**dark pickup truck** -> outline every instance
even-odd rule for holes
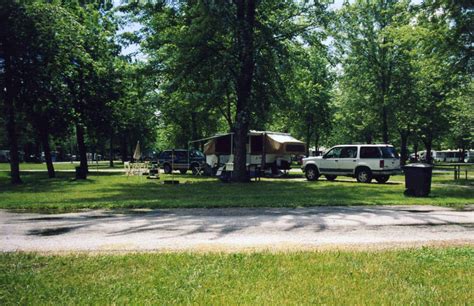
[[[199,170],[200,168],[204,166],[206,161],[205,156],[201,151],[197,150],[173,149],[175,150],[166,150],[160,153],[158,157],[159,162],[161,166],[166,174],[170,174],[174,170],[179,170],[181,174],[185,174],[190,169],[195,175]]]

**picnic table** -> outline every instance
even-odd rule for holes
[[[458,180],[461,179],[461,168],[463,167],[470,166],[474,166],[474,163],[450,163],[448,164],[444,164],[436,166],[439,167],[443,167],[452,168],[454,171],[454,180]],[[468,177],[468,169],[466,168],[464,172],[465,172],[465,178],[467,181]]]
[[[146,162],[124,162],[124,166],[125,170],[127,176],[134,175],[138,175],[140,176],[149,172],[149,162],[145,161]]]

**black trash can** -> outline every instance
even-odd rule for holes
[[[432,170],[433,166],[429,164],[419,163],[407,164],[403,169],[405,174],[405,185],[406,187],[405,194],[413,196],[422,197],[428,196],[430,192],[431,186]]]

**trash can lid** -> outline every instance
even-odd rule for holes
[[[411,163],[413,164],[408,164],[403,167],[408,167],[425,168],[432,168],[433,166],[434,165],[423,163]]]

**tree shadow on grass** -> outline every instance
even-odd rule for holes
[[[0,192],[19,193],[53,192],[76,185],[94,185],[97,181],[97,177],[116,176],[121,174],[113,173],[97,173],[88,176],[87,180],[75,180],[75,173],[61,172],[57,172],[55,178],[48,178],[47,173],[39,172],[26,172],[22,174],[23,185],[11,185],[8,176],[0,176]]]
[[[350,184],[369,185],[382,185],[380,186],[389,185],[401,185],[404,183],[398,182],[393,182],[389,181],[385,183],[381,184],[377,183],[378,182],[373,181],[369,184],[361,183],[354,179],[352,181],[350,177],[348,177],[344,179],[336,179],[333,181],[332,182]],[[324,181],[329,182],[328,180],[324,180]]]
[[[178,185],[164,185],[159,181],[135,177],[127,178],[120,174],[102,173],[89,176],[88,180],[80,181],[72,181],[74,173],[60,173],[57,179],[47,179],[37,173],[30,173],[24,186],[0,186],[0,191],[12,193],[25,194],[25,202],[17,205],[13,200],[8,200],[14,203],[3,206],[8,208],[53,209],[72,210],[86,208],[197,208],[242,207],[299,207],[333,205],[396,204],[444,204],[442,199],[447,199],[446,203],[457,203],[468,204],[473,202],[471,190],[433,187],[431,195],[427,198],[408,198],[403,195],[404,188],[400,185],[378,184],[362,184],[350,181],[329,182],[325,181],[310,182],[304,181],[289,182],[289,180],[265,180],[245,184],[237,183],[222,183],[215,179],[175,175],[175,177],[183,183]],[[41,202],[35,201],[34,194],[38,192],[42,194]],[[48,192],[54,192],[55,199],[48,202]],[[110,183],[102,178],[115,178]],[[167,179],[164,174],[161,179]],[[73,192],[72,197],[67,194]]]
[[[405,202],[423,204],[430,203],[435,204],[444,198],[454,198],[467,203],[472,202],[472,194],[465,190],[456,190],[440,188],[434,188],[430,196],[426,198],[406,198],[403,194],[404,188],[395,188],[389,185],[366,184],[328,183],[290,183],[283,181],[265,181],[247,184],[227,184],[209,181],[195,181],[189,184],[171,185],[152,184],[133,184],[119,183],[107,188],[107,195],[96,197],[79,198],[67,200],[64,204],[68,206],[90,207],[100,207],[102,202],[107,207],[140,208],[171,208],[175,207],[188,208],[248,207],[292,207],[332,205],[395,204],[401,204]]]

